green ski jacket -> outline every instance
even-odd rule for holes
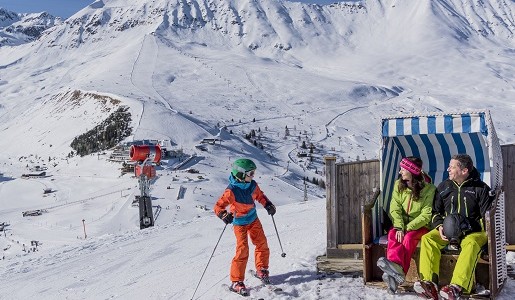
[[[399,193],[399,185],[400,179],[395,181],[390,206],[390,215],[394,228],[405,231],[410,231],[419,229],[423,227],[430,228],[430,224],[432,212],[432,206],[436,188],[433,184],[426,183],[420,194],[420,199],[416,200],[412,199],[412,193],[410,189],[406,189]]]

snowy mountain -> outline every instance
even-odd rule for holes
[[[8,45],[14,46],[36,40],[41,34],[45,30],[61,23],[61,19],[53,16],[45,12],[41,13],[23,14],[19,14],[0,8],[0,47]]]
[[[249,1],[139,1],[98,1],[85,8],[61,24],[46,31],[36,43],[20,47],[2,49],[2,97],[7,100],[20,85],[17,79],[25,77],[25,66],[31,66],[30,87],[21,92],[28,108],[41,104],[43,97],[56,99],[75,90],[96,91],[142,103],[158,101],[161,105],[151,108],[164,113],[187,113],[191,110],[190,99],[200,97],[196,105],[211,107],[196,118],[212,126],[221,123],[232,126],[231,120],[243,118],[226,110],[265,112],[275,118],[322,110],[332,107],[353,107],[359,102],[361,107],[384,106],[378,99],[388,99],[394,105],[377,109],[386,114],[402,111],[450,109],[449,100],[459,108],[481,107],[485,97],[504,104],[507,94],[501,91],[512,89],[511,62],[515,28],[512,1],[424,1],[416,3],[393,1],[342,2],[326,6],[311,5],[273,0]],[[335,143],[336,137],[350,139],[345,128],[336,128],[325,137]],[[363,127],[351,120],[342,125],[337,118],[332,127]],[[478,74],[461,79],[458,90],[452,79],[462,74]],[[479,89],[473,98],[463,99],[469,88]],[[114,86],[106,86],[103,82],[114,79],[119,82]],[[325,99],[317,107],[313,107],[313,99]],[[287,74],[288,81],[275,84]],[[369,156],[374,152],[362,151],[361,155]],[[165,136],[171,137],[173,132],[164,132]],[[149,118],[142,117],[144,122],[151,122]],[[393,103],[403,103],[400,109]],[[327,115],[317,119],[329,120]],[[350,130],[360,136],[364,133]],[[456,70],[455,65],[465,66]],[[148,74],[140,72],[144,67]],[[21,118],[16,112],[13,118]]]
[[[397,298],[364,286],[359,279],[341,277],[321,279],[314,273],[315,257],[325,251],[325,191],[317,185],[306,184],[308,203],[304,202],[304,178],[324,179],[323,156],[334,155],[345,160],[376,158],[379,150],[379,118],[390,114],[490,109],[501,144],[515,143],[514,105],[515,87],[515,1],[422,0],[418,1],[382,0],[340,2],[322,6],[275,0],[98,0],[64,21],[48,17],[46,30],[30,43],[18,39],[0,47],[0,217],[9,223],[9,235],[0,240],[4,253],[1,294],[20,299],[41,295],[46,299],[97,299],[114,298],[189,299],[223,226],[210,210],[226,185],[231,162],[241,156],[253,158],[258,164],[257,180],[278,208],[278,231],[289,256],[272,260],[274,279],[281,282],[286,294],[277,299],[358,299],[353,296],[368,294],[372,298]],[[119,164],[106,161],[111,149],[83,157],[72,155],[71,141],[83,134],[96,134],[98,125],[118,114],[121,107],[130,113],[128,141],[143,139],[166,139],[192,159],[182,167],[176,158],[165,160],[152,187],[153,205],[162,207],[155,228],[139,231],[137,209],[130,205],[139,191],[136,180],[127,174],[120,176]],[[220,283],[226,280],[234,239],[228,229],[196,297],[203,299],[229,299],[227,295],[212,297],[212,292],[223,292]],[[29,22],[27,16],[1,11],[2,34]],[[270,218],[259,209],[274,254],[279,252]],[[25,180],[19,178],[37,165],[48,167],[46,178]],[[207,152],[196,147],[203,138],[221,138],[221,145],[206,145]],[[299,156],[302,144],[313,145],[312,161]],[[24,218],[20,212],[35,209],[47,209],[42,216]],[[21,250],[34,239],[43,243],[36,253]],[[183,199],[176,199],[181,186],[187,190]],[[255,290],[259,296],[272,297],[266,290]],[[187,172],[190,167],[199,171],[198,176]],[[42,196],[43,188],[55,191]],[[513,290],[514,282],[509,281],[507,291]],[[145,292],[152,285],[151,295]],[[30,287],[23,286],[30,279]]]
[[[460,41],[474,38],[478,36],[490,37],[494,40],[512,44],[515,27],[510,1],[424,1],[414,4],[401,1],[368,1],[364,3],[342,2],[326,6],[308,5],[275,0],[247,1],[136,1],[126,6],[123,1],[97,1],[66,22],[65,26],[54,35],[60,36],[70,34],[78,41],[98,40],[99,36],[111,35],[136,27],[165,31],[177,38],[183,38],[191,42],[205,43],[209,46],[232,47],[243,46],[259,53],[260,48],[274,48],[285,51],[292,49],[321,47],[343,45],[357,47],[356,41],[363,35],[382,35],[386,29],[380,25],[385,25],[390,18],[401,19],[397,28],[388,27],[387,31],[399,42],[410,40],[427,40],[427,36],[417,36],[423,27],[426,34],[433,38],[452,37]],[[374,24],[373,30],[363,26],[354,26],[360,22]],[[417,23],[417,26],[400,27],[404,25]],[[56,36],[51,43],[56,41]]]

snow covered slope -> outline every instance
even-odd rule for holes
[[[10,238],[0,239],[5,250],[0,293],[20,299],[42,294],[43,298],[122,299],[148,296],[143,287],[152,286],[151,299],[189,299],[200,274],[191,270],[203,269],[223,225],[209,210],[226,185],[231,162],[237,157],[250,157],[258,163],[257,180],[278,208],[277,222],[288,259],[273,257],[272,278],[284,283],[285,294],[279,299],[357,299],[353,296],[366,294],[373,298],[395,298],[363,286],[359,278],[330,278],[320,281],[314,271],[314,257],[325,252],[325,191],[312,183],[307,185],[308,202],[304,204],[304,178],[323,178],[323,155],[333,155],[346,160],[376,158],[379,148],[379,117],[390,114],[489,109],[502,144],[515,142],[514,104],[515,90],[515,1],[422,0],[418,1],[382,0],[342,2],[321,6],[274,0],[99,0],[81,10],[67,20],[47,29],[33,42],[0,47],[0,217],[11,224]],[[178,160],[165,161],[158,170],[159,178],[152,187],[153,203],[163,208],[155,228],[142,231],[137,230],[137,210],[130,205],[138,190],[136,180],[128,175],[120,176],[120,165],[106,161],[106,155],[70,157],[72,139],[94,128],[121,106],[130,107],[132,139],[168,139],[187,155],[198,155],[182,168],[174,170]],[[210,297],[227,278],[228,263],[233,253],[231,232],[227,232],[197,296],[203,299],[225,299],[231,296]],[[35,165],[48,165],[48,177],[29,181],[18,178]],[[260,210],[275,255],[279,252],[270,218]],[[314,146],[313,161],[296,156],[303,142]],[[221,137],[222,144],[206,145],[208,151],[200,151],[195,147],[203,138]],[[44,243],[37,253],[22,252],[22,245],[38,239]],[[51,208],[40,217],[23,218],[20,211]],[[181,186],[187,189],[185,199],[176,199]],[[83,240],[83,218],[87,224],[88,238]],[[253,142],[244,138],[253,131],[257,134]],[[268,292],[256,290],[256,294],[269,299]],[[44,188],[51,188],[56,191],[43,197]],[[189,167],[199,171],[197,176],[185,171]],[[513,289],[513,281],[508,281],[507,296]]]

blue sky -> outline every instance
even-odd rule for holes
[[[38,12],[45,11],[55,16],[59,16],[63,18],[67,18],[82,8],[95,1],[96,0],[0,0],[0,7],[19,13]],[[342,0],[288,0],[290,1],[308,3],[326,4],[338,2]]]
[[[95,1],[96,0],[0,0],[0,6],[8,10],[20,13],[41,12],[45,11],[55,16],[59,16],[63,18],[67,18],[82,8],[86,6]]]

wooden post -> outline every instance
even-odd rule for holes
[[[337,249],[338,240],[337,242],[338,235],[338,225],[337,206],[336,183],[336,157],[332,156],[325,156],[324,159],[326,167],[326,195],[327,203],[326,201],[327,221],[327,249]]]
[[[373,265],[371,247],[373,246],[372,227],[372,209],[380,194],[380,190],[376,187],[373,191],[374,193],[371,199],[366,199],[364,203],[363,202],[361,207],[362,219],[362,232],[363,254],[363,279],[365,284],[370,281],[372,281]]]
[[[85,219],[82,219],[84,232],[84,239],[88,238],[87,237],[85,225]]]

